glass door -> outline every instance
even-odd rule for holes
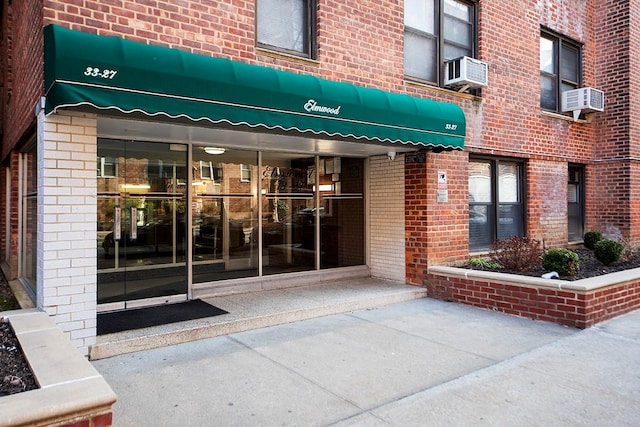
[[[320,232],[320,265],[321,269],[361,265],[365,263],[364,243],[365,239],[365,224],[364,185],[365,181],[364,163],[363,159],[343,157],[321,157],[319,161],[319,183],[320,205],[319,210]]]
[[[191,199],[192,219],[192,283],[202,283],[222,280],[258,276],[258,210],[256,190],[258,179],[257,152],[195,146],[193,150],[192,161],[192,195]]]
[[[316,269],[317,247],[316,203],[314,190],[316,185],[315,157],[278,153],[263,153],[262,158],[261,202],[262,206],[262,267],[263,275],[312,270]]]
[[[584,213],[585,209],[584,204],[584,168],[577,165],[569,166],[567,211],[568,209],[568,242],[574,242],[582,240],[584,235],[584,222],[585,224]]]
[[[101,309],[118,309],[165,302],[171,299],[186,299],[187,291],[186,258],[186,184],[187,146],[183,145],[100,139],[98,143],[97,172],[98,179],[97,206],[98,248],[98,303]]]

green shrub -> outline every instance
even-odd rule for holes
[[[483,258],[472,258],[467,261],[467,265],[472,268],[478,269],[489,270],[493,270],[500,269],[503,267],[495,261],[488,260]]]
[[[617,261],[621,258],[624,248],[623,244],[617,241],[606,239],[604,239],[597,242],[594,247],[594,256],[601,262],[605,265],[609,265]]]
[[[601,233],[597,231],[590,231],[585,233],[583,239],[585,247],[592,250],[595,248],[595,244],[599,241],[602,240],[603,237]]]
[[[543,259],[543,268],[548,271],[555,271],[562,276],[572,276],[578,273],[580,267],[578,254],[568,249],[562,248],[555,249],[551,249],[544,254]]]
[[[532,271],[538,269],[541,264],[542,251],[540,241],[526,237],[513,236],[508,239],[496,241],[493,245],[490,255],[491,260],[497,263],[507,270],[517,272]]]
[[[629,239],[620,239],[618,240],[624,247],[621,257],[621,261],[627,261],[635,259],[640,253],[639,249],[633,245]]]

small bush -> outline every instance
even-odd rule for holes
[[[639,249],[633,245],[629,239],[617,239],[622,244],[624,248],[621,257],[621,261],[629,261],[634,259],[640,255]]]
[[[542,251],[540,241],[526,237],[520,237],[514,236],[508,239],[496,241],[492,246],[492,250],[490,254],[491,260],[501,265],[504,269],[517,272],[532,271],[538,269],[541,265]]]
[[[621,257],[624,250],[624,245],[617,241],[606,239],[604,239],[597,242],[594,247],[594,256],[601,262],[605,265],[609,265],[621,259]]]
[[[485,270],[492,270],[501,269],[502,267],[501,265],[494,261],[481,258],[472,258],[467,261],[467,265],[472,268],[480,269]]]
[[[580,267],[578,254],[568,249],[562,248],[552,249],[546,252],[543,257],[543,268],[548,271],[555,271],[562,276],[572,276],[578,273]]]
[[[583,239],[585,247],[592,250],[595,248],[595,244],[599,241],[603,239],[603,237],[601,233],[597,231],[590,231],[585,233]]]

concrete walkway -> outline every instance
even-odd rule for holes
[[[108,358],[92,362],[118,395],[113,421],[119,426],[443,426],[636,426],[640,424],[640,310],[583,331],[434,300],[419,299],[383,307],[322,317]]]
[[[385,305],[426,297],[427,289],[368,277],[351,277],[346,279],[296,286],[280,289],[273,289],[205,298],[202,300],[229,312],[223,315],[100,336],[90,350],[90,359],[95,360],[131,352],[160,347],[287,323],[323,316],[378,307]]]

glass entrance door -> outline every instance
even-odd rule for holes
[[[183,145],[100,139],[98,143],[97,174],[98,178],[97,209],[98,244],[98,303],[102,309],[119,309],[163,302],[169,299],[186,299],[187,291],[186,258],[186,221],[187,147]]]
[[[256,186],[258,180],[257,153],[248,151],[194,146],[192,154],[192,194],[191,198],[192,220],[192,279],[195,284],[250,277],[258,276],[258,249],[257,245],[258,213]]]
[[[584,213],[585,209],[584,204],[584,168],[578,165],[569,166],[568,193],[568,242],[574,242],[582,240],[584,233],[584,222],[585,224]]]

